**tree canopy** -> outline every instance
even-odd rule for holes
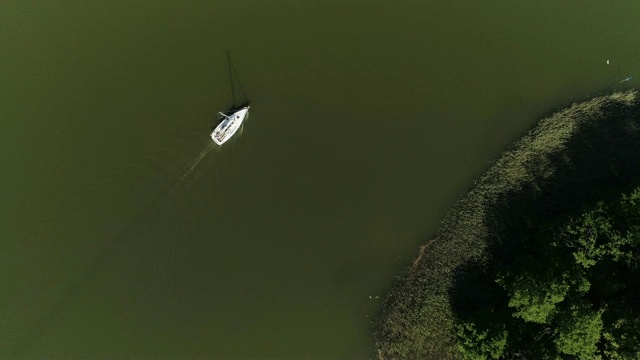
[[[500,294],[478,309],[472,309],[459,315],[457,323],[458,349],[465,359],[498,359],[502,358],[541,359],[640,359],[640,270],[638,262],[640,255],[640,187],[621,194],[611,194],[596,203],[586,207],[580,212],[564,219],[539,220],[529,221],[525,248],[491,274]]]

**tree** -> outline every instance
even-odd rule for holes
[[[469,360],[500,359],[503,355],[507,342],[508,334],[503,324],[491,321],[492,313],[485,309],[483,309],[473,315],[474,320],[463,322],[456,327],[457,334],[461,340],[458,344],[458,348],[464,359]]]
[[[506,275],[498,279],[498,283],[502,285],[509,294],[509,298],[508,306],[515,309],[512,316],[521,318],[525,321],[543,324],[548,322],[555,312],[557,303],[563,301],[570,288],[568,284],[564,281],[544,281],[520,274],[515,276]]]
[[[596,356],[597,348],[597,344],[601,337],[603,327],[602,314],[603,310],[592,310],[591,304],[584,300],[580,300],[577,304],[572,304],[566,312],[562,313],[558,316],[558,325],[557,335],[554,341],[559,353],[578,356],[578,358],[582,360],[599,358]]]
[[[602,337],[602,346],[604,358],[613,360],[624,359],[640,359],[640,318],[638,315],[634,316],[629,316],[634,312],[624,299],[617,299],[609,302],[607,310],[604,314],[606,317]]]
[[[573,256],[577,264],[585,268],[589,268],[593,266],[604,258],[609,257],[616,261],[623,259],[629,261],[633,256],[632,250],[630,246],[634,241],[633,237],[629,237],[630,233],[628,228],[624,233],[615,228],[616,219],[610,214],[611,210],[607,209],[603,202],[599,202],[594,209],[585,212],[578,218],[570,222],[562,231],[562,236],[566,241],[567,246],[573,249]],[[623,210],[622,205],[619,210]]]
[[[493,297],[496,301],[462,318],[456,328],[459,341],[459,348],[465,359],[483,359],[514,356],[545,359],[640,359],[640,229],[640,187],[629,193],[613,195],[585,208],[576,216],[565,222],[554,219],[529,221],[524,250],[491,273],[505,294]]]
[[[498,276],[497,282],[506,290],[509,296],[508,307],[515,309],[512,316],[520,318],[527,322],[546,324],[550,323],[551,319],[556,312],[556,305],[564,300],[571,290],[583,295],[589,290],[590,284],[581,272],[576,269],[567,268],[565,271],[548,267],[546,273],[539,275],[531,272],[514,275],[508,272]]]

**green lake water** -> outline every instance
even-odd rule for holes
[[[5,0],[0,3],[0,305],[0,358],[148,358],[367,359],[375,357],[370,324],[396,274],[417,255],[418,246],[432,237],[449,205],[466,189],[495,156],[542,117],[563,106],[616,88],[627,89],[640,80],[639,1],[263,1],[43,1]],[[241,82],[252,101],[250,115],[241,132],[221,148],[213,146],[209,134],[218,112],[232,105],[225,50],[230,50]],[[639,80],[618,83],[631,74]]]

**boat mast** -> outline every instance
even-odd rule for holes
[[[233,90],[233,81],[232,72],[235,77],[237,81],[241,91],[244,98],[244,104],[248,104],[249,100],[245,92],[239,77],[235,68],[230,58],[229,51],[227,51],[228,60],[229,64],[230,77],[232,82],[232,92]],[[235,105],[235,96],[234,98],[234,107]]]
[[[232,98],[233,102],[232,108],[235,108],[235,97],[233,81],[231,61],[228,49],[227,51],[228,65],[229,69],[229,73],[231,85]]]

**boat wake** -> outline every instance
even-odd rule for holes
[[[194,170],[206,156],[209,152],[215,148],[215,144],[211,141],[199,154],[195,156],[188,166],[186,170],[178,180],[174,183],[169,192],[169,194],[173,193],[176,188],[184,181],[186,177],[190,175]]]
[[[161,208],[167,199],[189,176],[216,146],[213,142],[209,141],[207,145],[199,153],[183,163],[169,182],[149,200],[147,204],[139,210],[137,214],[111,235],[102,248],[88,261],[88,265],[72,280],[62,290],[60,295],[54,299],[39,319],[35,320],[30,328],[15,340],[14,344],[10,345],[9,352],[19,357],[26,353],[32,345],[37,341],[56,318],[67,309],[72,300],[78,297],[92,282],[100,271],[104,270],[113,259],[122,255],[122,250],[133,236],[146,237],[140,234],[135,235],[135,231],[144,233],[145,229],[139,227],[156,209]],[[177,240],[170,244],[166,253],[162,255],[160,269],[169,268],[180,244]]]

